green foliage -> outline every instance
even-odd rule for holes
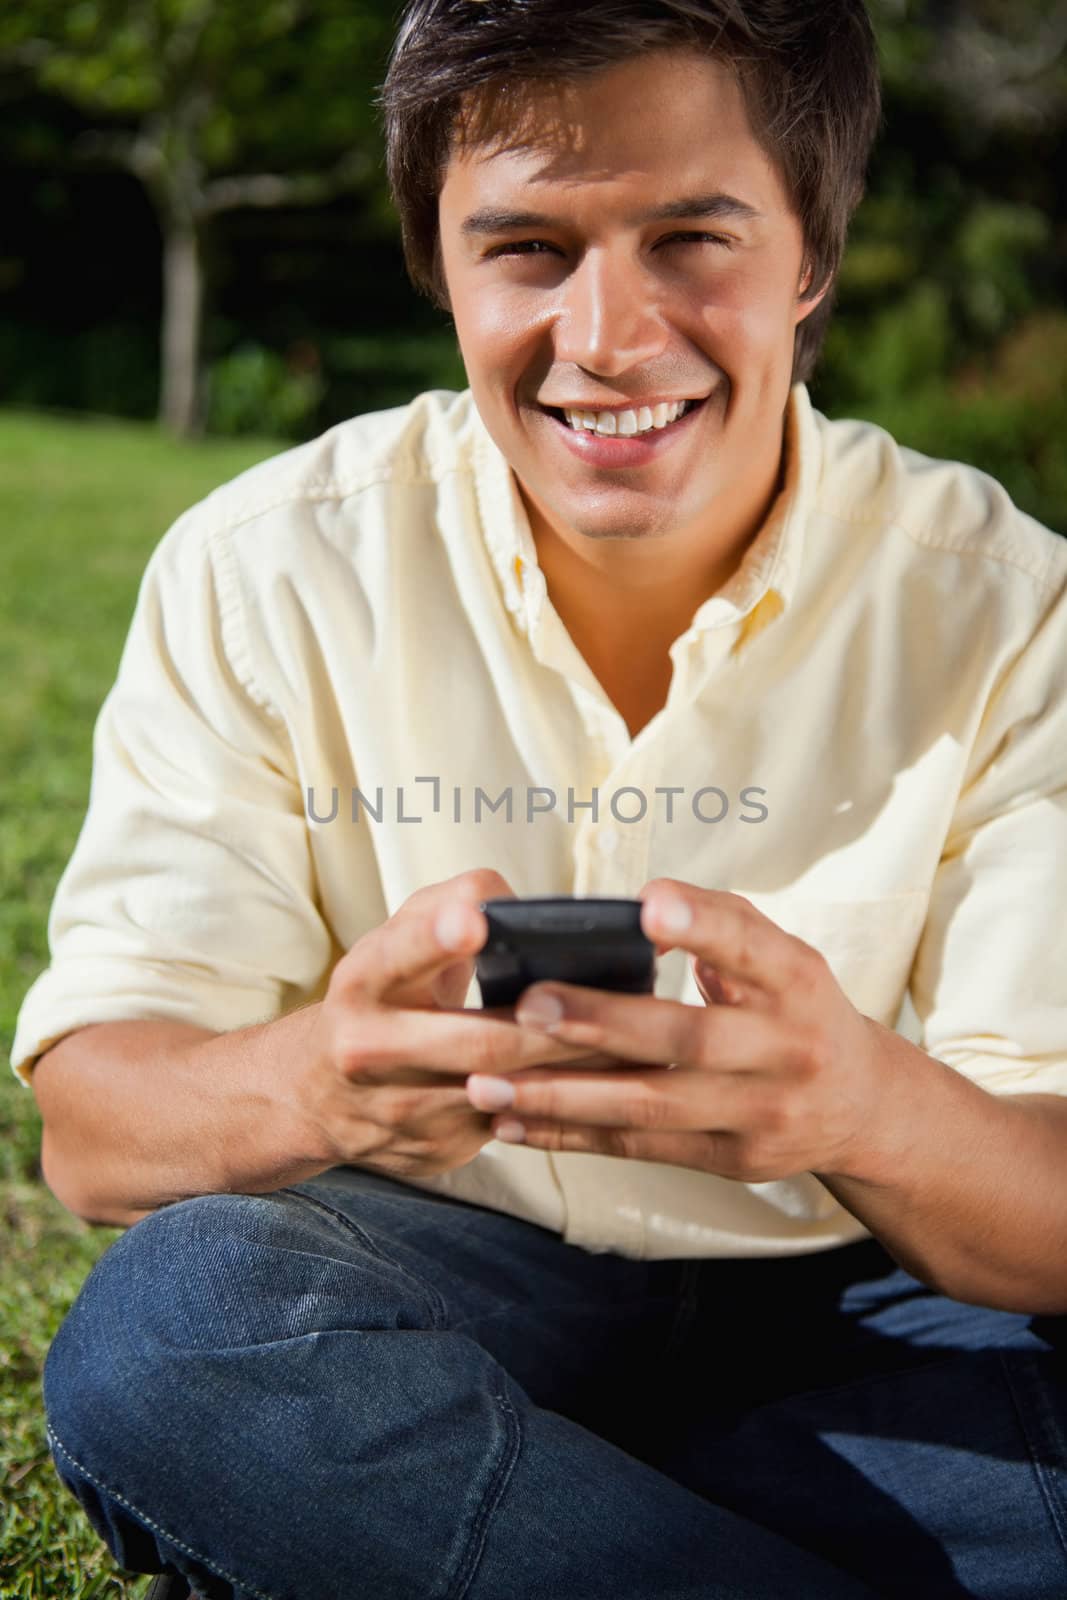
[[[239,171],[267,160],[288,169],[338,156],[375,138],[371,93],[388,49],[391,15],[389,6],[369,0],[260,0],[252,6],[243,0],[21,0],[0,13],[0,60],[32,71],[41,88],[120,125],[152,120],[170,162],[194,157],[207,173]]]
[[[209,368],[208,427],[213,434],[234,436],[266,433],[294,439],[310,437],[350,415],[406,404],[416,393],[430,388],[463,389],[467,380],[454,335],[445,330],[410,336],[390,334],[326,338],[318,347],[301,341],[292,346],[285,358],[257,343],[245,342]]]
[[[1054,173],[1067,115],[1067,71],[1053,53],[1042,68],[1034,43],[1046,35],[1044,0],[945,8],[928,0],[868,0],[881,46],[886,122],[871,168],[867,195],[854,219],[822,362],[812,385],[815,402],[831,415],[857,414],[884,424],[901,441],[932,455],[969,461],[1001,480],[1023,508],[1054,528],[1067,531],[1067,474],[1062,463],[1067,323],[1060,311],[1067,282],[1067,231]],[[1017,97],[1021,52],[1026,56],[1027,95]]]
[[[320,372],[314,368],[299,370],[262,346],[246,343],[212,366],[209,375],[208,430],[221,436],[272,434],[298,438],[306,432],[322,400],[325,388]]]
[[[58,407],[118,416],[149,417],[155,414],[158,384],[157,331],[126,322],[97,324],[75,337],[54,328],[30,327],[13,323],[0,323],[0,371],[3,375],[5,404],[26,407]]]
[[[974,183],[965,184],[958,172],[934,169],[921,196],[912,187],[898,188],[904,175],[897,173],[886,179],[886,188],[868,195],[856,217],[839,280],[838,316],[847,318],[851,310],[912,301],[919,326],[927,326],[931,315],[930,286],[938,286],[941,309],[934,315],[969,345],[1000,334],[1034,305],[1040,293],[1038,274],[1054,244],[1052,220],[1034,206],[987,198]],[[942,366],[948,366],[959,346],[942,350]],[[916,229],[916,205],[925,205],[924,227]]]
[[[407,403],[419,391],[432,388],[465,389],[467,380],[454,332],[445,331],[413,335],[369,334],[331,340],[324,346],[324,358],[330,374],[330,418],[336,421],[345,415]]]
[[[828,330],[823,359],[838,385],[838,392],[864,408],[881,397],[908,392],[918,385],[929,382],[944,370],[950,337],[950,314],[947,294],[938,282],[920,278],[909,285],[901,299],[884,305],[863,319],[838,317]]]
[[[997,335],[1009,327],[1013,319],[1029,310],[1035,302],[1035,292],[1031,264],[1052,243],[1052,222],[1033,207],[978,200],[963,218],[947,267],[957,269],[961,309],[979,335]]]
[[[48,959],[45,935],[50,900],[80,828],[88,796],[92,723],[114,675],[146,558],[176,514],[209,490],[278,447],[270,443],[176,445],[148,426],[74,422],[0,412],[0,669],[6,689],[0,708],[0,769],[4,774],[4,806],[0,818],[0,1113],[0,1475],[6,1487],[0,1514],[0,1595],[5,1600],[87,1600],[143,1597],[149,1579],[119,1574],[106,1548],[56,1475],[47,1449],[40,1384],[47,1348],[89,1270],[120,1230],[88,1226],[62,1208],[40,1181],[40,1123],[34,1095],[15,1080],[7,1061],[20,999]]]
[[[339,193],[377,179],[370,150],[377,122],[372,94],[387,52],[391,15],[381,0],[354,6],[347,0],[194,0],[29,0],[0,16],[0,69],[20,71],[40,89],[82,108],[107,125],[78,136],[75,150],[129,170],[146,189],[162,227],[164,254],[162,413],[169,427],[184,434],[199,431],[200,326],[206,239],[216,216],[235,207],[323,203]]]
[[[864,416],[886,428],[898,442],[939,458],[967,462],[990,474],[1004,486],[1017,504],[1051,529],[1067,535],[1067,458],[1061,442],[1067,432],[1067,389],[1044,403],[1012,393],[993,380],[966,393],[933,382],[904,395],[887,397],[864,408]]]

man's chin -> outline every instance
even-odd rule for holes
[[[653,540],[667,536],[671,530],[666,526],[634,521],[628,522],[616,519],[611,525],[574,523],[569,524],[576,535],[594,542],[606,540],[635,541],[642,540]]]
[[[608,540],[629,541],[656,540],[666,537],[679,526],[677,507],[629,506],[625,504],[626,496],[613,492],[610,498],[619,503],[596,508],[540,498],[532,506],[528,493],[522,494],[531,526],[535,532],[546,524],[554,531],[566,529],[571,537],[596,542]]]

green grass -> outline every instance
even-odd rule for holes
[[[74,1499],[57,1479],[47,1448],[40,1383],[47,1348],[93,1264],[119,1235],[119,1229],[90,1226],[68,1213],[44,1186],[39,1170],[40,1122],[33,1093],[16,1082],[7,1061],[21,997],[48,960],[46,926],[51,896],[78,834],[88,798],[93,721],[113,680],[146,559],[173,519],[208,490],[283,446],[267,441],[174,443],[149,426],[0,412],[0,785],[0,1161],[0,1541],[0,1600],[143,1595],[151,1579],[121,1574]]]

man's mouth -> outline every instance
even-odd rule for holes
[[[700,426],[700,414],[708,401],[706,397],[675,402],[659,402],[655,405],[593,412],[538,405],[537,409],[553,426],[556,440],[569,454],[588,468],[613,472],[627,472],[648,467],[676,448],[684,448],[685,437]]]
[[[662,402],[653,406],[596,411],[546,406],[540,408],[574,433],[592,434],[599,438],[638,438],[655,435],[669,430],[704,403],[705,397],[677,402]]]

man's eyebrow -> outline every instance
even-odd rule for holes
[[[748,203],[726,193],[716,192],[708,194],[689,196],[657,206],[635,221],[642,222],[691,219],[703,219],[748,221],[763,220],[763,214]],[[542,213],[520,209],[485,207],[470,214],[461,222],[460,231],[463,236],[490,235],[526,228],[558,227],[558,220]]]

